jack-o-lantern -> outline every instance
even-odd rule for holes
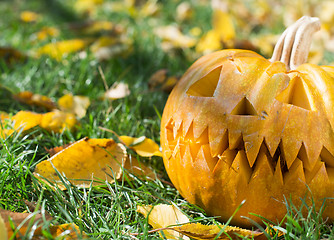
[[[238,206],[245,200],[244,204],[234,217],[232,223],[241,226],[250,226],[251,222],[241,216],[246,216],[260,223],[260,219],[249,213],[255,213],[275,222],[280,221],[286,213],[286,200],[290,199],[295,206],[300,206],[303,197],[312,195],[317,208],[321,206],[325,198],[334,197],[334,67],[313,65],[306,63],[311,35],[321,27],[318,18],[303,17],[285,31],[276,45],[272,59],[268,60],[254,52],[245,50],[223,50],[202,57],[191,66],[170,94],[163,113],[161,125],[161,142],[165,167],[172,182],[186,200],[203,208],[209,215],[220,216],[223,221],[229,219]],[[328,217],[330,221],[334,220],[334,200],[327,199],[323,218]],[[308,196],[305,201],[311,205]]]

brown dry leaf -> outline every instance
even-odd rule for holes
[[[149,88],[152,90],[159,87],[162,90],[166,92],[170,92],[179,80],[179,77],[172,76],[168,76],[168,70],[166,69],[160,69],[153,74],[148,81]]]
[[[84,96],[74,96],[71,94],[67,94],[63,96],[58,100],[58,105],[61,111],[72,113],[74,114],[79,118],[81,118],[85,116],[86,115],[86,111],[90,104],[90,101],[88,97]]]
[[[190,36],[184,35],[177,26],[173,25],[168,25],[170,26],[159,27],[154,30],[155,34],[163,40],[162,45],[163,50],[168,51],[171,49],[176,48],[189,48],[194,47],[197,41],[196,39]]]
[[[202,240],[203,239],[209,239],[230,240],[247,239],[262,240],[267,239],[262,232],[257,232],[237,227],[228,226],[220,225],[203,225],[199,223],[190,223],[180,226],[173,227],[174,230],[191,238],[192,239]],[[222,234],[218,237],[217,236],[218,234]],[[222,228],[224,230],[222,233]]]
[[[42,17],[38,14],[34,12],[30,11],[23,11],[22,13],[21,11],[20,17],[21,21],[28,23],[35,22],[41,18]]]
[[[128,85],[128,84],[120,82],[121,83],[116,83],[110,88],[105,92],[104,97],[105,98],[111,100],[113,100],[123,98],[129,95],[130,95],[130,91]]]
[[[3,59],[6,64],[12,64],[15,62],[24,62],[27,58],[27,56],[21,52],[13,48],[9,47],[0,47],[0,58]]]
[[[64,57],[69,54],[81,50],[88,45],[89,41],[88,40],[78,39],[70,39],[72,40],[67,40],[55,42],[53,43],[49,43],[39,48],[35,51],[36,56],[39,57],[42,55],[48,55],[53,58],[59,61]]]
[[[132,40],[127,37],[124,35],[116,37],[117,36],[102,36],[95,41],[91,46],[90,49],[93,53],[96,58],[100,61],[107,60],[112,58],[116,56],[126,57],[127,56],[131,53],[133,49],[132,44]]]
[[[119,138],[122,143],[131,148],[138,154],[141,156],[146,157],[158,156],[162,157],[162,154],[159,148],[159,145],[156,143],[151,139],[147,138],[144,136],[137,138],[126,136],[120,136]]]
[[[188,217],[182,213],[179,209],[172,205],[160,204],[161,205],[153,206],[149,205],[137,206],[137,212],[141,213],[148,219],[148,223],[155,229],[166,228],[172,225],[181,224],[189,222]],[[171,230],[163,230],[163,235],[168,239],[189,239],[189,238],[175,231]],[[159,234],[163,237],[161,233]]]
[[[31,105],[42,107],[48,110],[51,110],[56,108],[56,104],[48,97],[43,95],[37,94],[35,94],[29,91],[22,91],[24,92],[20,92],[17,94],[13,95],[14,99],[26,104]]]
[[[33,239],[39,239],[44,236],[42,232],[42,228],[41,224],[44,218],[43,214],[37,213],[18,213],[0,209],[0,240],[12,238],[15,231],[16,231],[16,238],[21,239],[20,237],[25,235],[33,230]],[[80,235],[85,236],[83,232],[81,234],[79,227],[74,224],[70,223],[71,224],[65,224],[59,225],[49,226],[50,232],[54,238],[61,236],[65,239],[77,239]],[[45,219],[48,221],[52,219],[49,215],[45,215]],[[14,224],[15,227],[18,227],[17,231],[13,230],[11,224]],[[33,224],[34,228],[30,228]]]

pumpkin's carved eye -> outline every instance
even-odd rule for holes
[[[297,77],[292,78],[289,84],[286,89],[285,89],[275,98],[279,101],[284,103],[293,105],[310,111],[314,111],[315,109],[312,97],[307,85],[306,84],[300,77],[296,76]]]
[[[223,66],[219,66],[210,72],[199,80],[192,84],[186,93],[191,96],[206,97],[213,97],[220,78],[220,74]]]

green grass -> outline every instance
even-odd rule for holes
[[[160,46],[160,40],[153,35],[153,26],[169,24],[175,20],[173,16],[178,1],[161,1],[164,7],[160,17],[141,17],[135,18],[126,13],[111,13],[103,9],[99,10],[98,19],[116,21],[129,28],[129,36],[133,41],[134,50],[127,58],[114,58],[104,62],[98,62],[90,52],[83,60],[73,53],[63,61],[59,62],[48,57],[30,58],[24,63],[16,63],[9,66],[2,62],[0,66],[0,84],[16,93],[25,90],[49,96],[55,100],[67,93],[88,96],[92,102],[85,117],[80,120],[81,124],[76,131],[57,134],[49,133],[39,128],[35,128],[27,134],[16,133],[6,139],[1,139],[0,156],[0,208],[17,212],[30,211],[26,201],[37,204],[37,211],[42,213],[46,211],[53,217],[52,224],[59,224],[73,222],[92,239],[160,239],[159,233],[150,233],[151,228],[146,219],[135,211],[138,205],[155,205],[160,203],[175,204],[193,221],[199,221],[204,224],[217,223],[214,218],[206,216],[203,210],[186,202],[180,195],[175,188],[166,183],[169,179],[164,169],[162,158],[154,157],[150,160],[143,158],[141,160],[150,164],[164,180],[145,181],[133,176],[134,180],[130,181],[127,176],[114,183],[84,189],[71,185],[66,178],[62,180],[67,187],[66,191],[44,185],[32,174],[37,163],[49,157],[45,148],[50,148],[78,140],[86,136],[93,138],[116,138],[113,134],[99,127],[110,129],[118,134],[138,137],[144,135],[159,143],[160,119],[168,94],[161,91],[151,91],[148,87],[148,79],[157,69],[166,68],[174,75],[182,75],[194,60],[192,50],[181,50],[171,54],[165,53]],[[47,42],[30,42],[30,36],[44,26],[55,26],[61,28],[61,35],[56,39],[67,39],[82,36],[68,30],[68,22],[82,21],[86,18],[74,12],[70,7],[73,1],[30,1],[0,1],[0,14],[7,17],[0,20],[1,35],[0,46],[11,46],[23,52],[27,52]],[[322,220],[320,214],[311,206],[307,206],[309,215],[305,216],[291,204],[287,204],[289,213],[286,217],[286,223],[280,225],[275,222],[276,227],[286,232],[285,239],[307,239],[334,238],[333,228]],[[100,66],[110,87],[115,82],[121,81],[129,84],[131,93],[128,97],[110,102],[100,98],[105,90],[103,82],[98,70]],[[36,108],[13,101],[8,90],[0,88],[0,110],[13,114],[21,110],[43,111]],[[183,23],[185,29],[189,29],[193,26],[199,26],[204,30],[210,29],[211,11],[208,3],[208,7],[198,6],[194,9],[197,17],[193,22]],[[19,22],[19,13],[24,10],[31,10],[43,14],[43,20],[34,24]],[[46,238],[51,239],[47,232],[50,222],[45,221],[43,225]],[[328,54],[327,59],[333,59],[333,55]],[[30,239],[29,234],[23,239]],[[276,236],[271,239],[282,239]],[[135,236],[130,234],[141,233]]]

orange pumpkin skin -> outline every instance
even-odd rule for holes
[[[310,204],[308,186],[318,209],[323,203],[324,198],[334,197],[334,67],[302,64],[295,70],[287,72],[284,62],[272,62],[253,52],[244,50],[224,50],[202,57],[191,66],[170,94],[163,113],[161,124],[161,142],[165,167],[172,182],[186,200],[201,207],[210,215],[219,216],[222,221],[227,221],[242,201],[247,200],[230,223],[246,227],[253,225],[243,215],[261,223],[261,219],[249,214],[255,213],[275,222],[282,220],[286,213],[285,199],[291,199],[295,205],[300,206],[300,199],[308,195],[306,202]],[[334,200],[327,199],[323,218],[334,219]]]

